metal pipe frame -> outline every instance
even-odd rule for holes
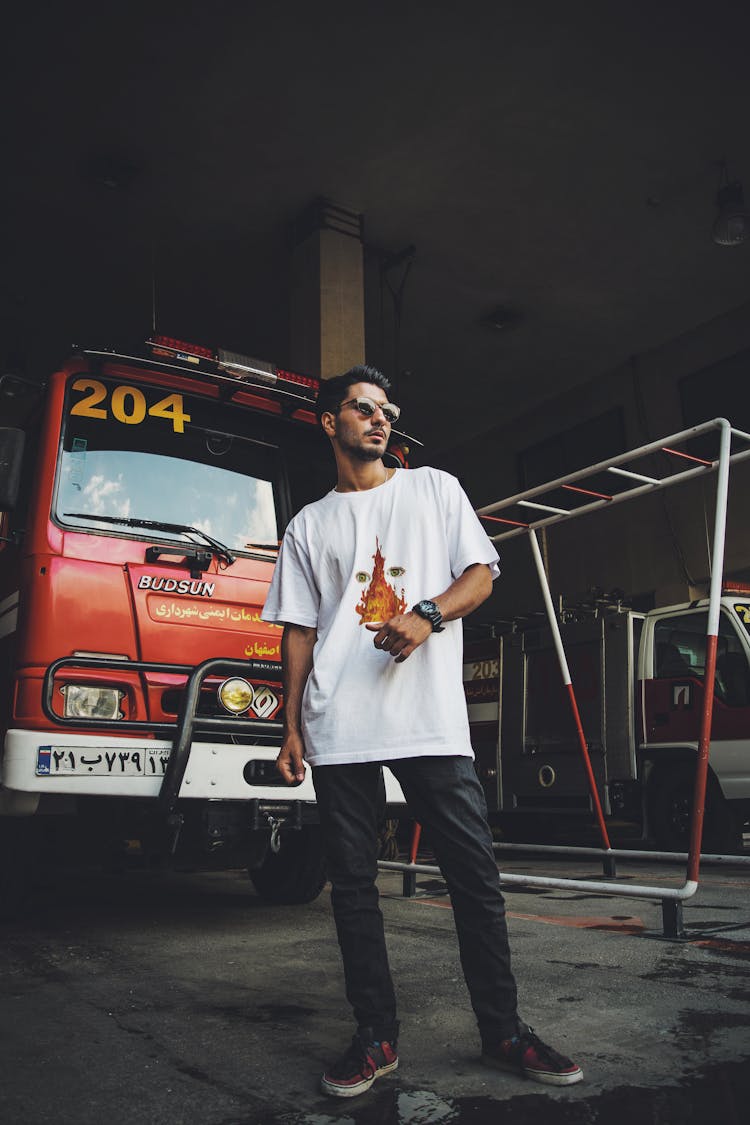
[[[530,528],[529,533],[530,543],[556,651],[564,685],[568,694],[581,755],[603,846],[606,850],[612,850],[592,766],[565,651],[553,605],[545,568],[535,531]]]
[[[501,885],[535,886],[548,889],[563,889],[589,892],[593,890],[614,896],[643,899],[682,902],[694,895],[698,886],[698,882],[688,881],[681,887],[669,888],[659,888],[630,884],[626,887],[620,884],[594,880],[511,874],[498,870]],[[396,870],[406,874],[426,874],[443,876],[440,867],[433,865],[379,860],[378,868],[384,870]]]
[[[517,851],[540,853],[561,854],[604,859],[611,857],[637,861],[641,860],[666,863],[686,863],[689,853],[665,852],[641,849],[602,849],[593,847],[560,845],[543,845],[523,843],[495,842],[492,850]],[[750,855],[729,855],[709,853],[702,853],[700,863],[712,865],[729,865],[750,866]]]
[[[477,516],[489,516],[523,502],[528,506],[533,498],[610,470],[621,479],[635,479],[639,483],[609,497],[601,498],[566,512],[556,507],[533,506],[554,514],[521,525],[516,521],[508,521],[512,528],[489,537],[495,543],[525,534],[529,536],[564,683],[570,683],[567,661],[535,532],[543,528],[680,483],[684,483],[710,472],[717,472],[716,507],[713,538],[707,633],[707,661],[703,682],[712,684],[714,679],[724,561],[729,475],[729,465],[750,458],[750,434],[733,428],[727,419],[716,418],[502,500],[477,509]],[[596,892],[621,897],[662,901],[665,928],[674,930],[667,936],[681,936],[680,906],[697,892],[713,704],[713,691],[705,690],[698,752],[686,877],[682,886],[669,888],[632,884],[626,886],[601,881],[499,873],[501,884]],[[671,448],[703,434],[719,431],[720,445],[718,458],[658,479],[623,470],[619,466],[658,452],[679,457],[689,456]],[[410,862],[378,861],[380,870],[400,870],[413,886],[416,874],[441,874],[439,867],[416,863],[413,847]],[[596,853],[613,862],[615,854],[609,846],[605,827],[603,834],[605,849]],[[732,437],[746,443],[747,448],[731,453]],[[588,760],[588,750],[582,738],[584,765]],[[594,783],[595,807],[601,809]],[[564,854],[577,852],[575,848],[562,848]]]
[[[478,516],[488,516],[513,506],[517,503],[604,472],[614,470],[620,465],[657,452],[663,452],[666,446],[672,446],[726,426],[730,430],[731,436],[748,443],[748,447],[730,455],[729,462],[733,464],[750,458],[750,434],[733,428],[726,419],[718,418],[617,456],[500,501],[494,502],[476,510]],[[516,524],[513,529],[489,536],[493,543],[525,534],[531,526],[536,529],[546,527],[674,485],[683,483],[717,469],[719,459],[660,479],[648,478],[632,474],[641,483],[604,499],[598,499],[564,513],[559,513],[528,523]]]
[[[107,734],[118,734],[124,730],[165,734],[177,732],[180,719],[164,721],[86,718],[82,719],[66,717],[54,709],[55,677],[61,669],[84,672],[88,670],[134,673],[162,673],[185,676],[185,690],[195,670],[200,670],[201,681],[208,674],[204,669],[207,662],[197,666],[99,657],[62,657],[52,662],[45,671],[42,686],[42,710],[49,721],[58,727],[101,731]],[[206,731],[213,729],[218,733],[281,735],[283,727],[282,721],[235,718],[229,716],[216,718],[196,715],[193,720],[194,728]],[[281,684],[281,668],[279,664],[263,661],[242,660],[234,658],[212,659],[212,664],[244,676],[257,676]]]

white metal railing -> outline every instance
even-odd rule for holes
[[[750,458],[750,434],[733,428],[725,418],[716,418],[478,509],[478,517],[504,527],[489,537],[495,542],[528,535],[564,684],[568,690],[593,803],[604,845],[600,855],[613,857],[579,715],[565,652],[536,534],[538,530],[716,472],[717,480],[708,617],[705,682],[710,685],[714,679],[724,558],[730,465]],[[502,883],[599,892],[626,897],[662,900],[666,926],[668,904],[680,904],[694,895],[697,889],[707,779],[713,693],[707,690],[704,695],[686,876],[682,886],[670,888],[543,876],[501,874]],[[691,440],[715,432],[719,438],[718,455],[709,459],[699,458],[683,448]],[[631,467],[653,454],[664,454],[671,466],[681,466],[661,478]],[[413,854],[411,863],[382,862],[378,865],[386,869],[399,869],[407,873],[440,873],[437,867],[415,864]],[[572,498],[591,497],[568,509],[544,500],[551,492],[569,492]],[[600,476],[612,480],[612,491],[585,487],[587,481]]]

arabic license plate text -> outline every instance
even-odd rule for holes
[[[170,753],[169,749],[149,747],[136,747],[129,749],[111,747],[98,750],[83,746],[59,746],[49,745],[38,747],[36,774],[40,776],[83,776],[88,775],[122,777],[141,776],[164,776]]]

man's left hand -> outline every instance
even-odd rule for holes
[[[432,624],[420,615],[411,612],[401,615],[397,615],[386,621],[365,623],[366,629],[376,633],[374,640],[375,647],[389,653],[398,662],[402,662],[432,634]]]

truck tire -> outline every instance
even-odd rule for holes
[[[249,876],[259,896],[267,902],[277,904],[304,904],[312,901],[318,896],[326,882],[326,869],[320,830],[316,825],[307,825],[298,830],[288,830],[281,833],[281,846],[279,852],[273,852],[269,846],[261,866],[249,868]]]
[[[649,783],[648,796],[649,832],[658,849],[666,851],[686,852],[689,848],[690,823],[693,805],[694,767],[690,765],[677,765],[672,767],[654,770]],[[701,849],[703,853],[732,854],[742,851],[743,845],[741,829],[714,776],[710,772],[707,781],[703,831]]]

